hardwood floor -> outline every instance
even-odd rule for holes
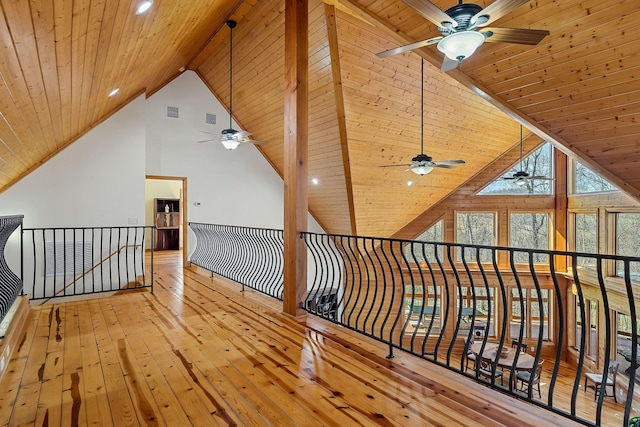
[[[31,308],[26,327],[11,360],[8,371],[0,386],[0,425],[66,426],[71,425],[124,425],[211,426],[215,425],[332,426],[371,425],[395,426],[520,425],[550,426],[573,425],[570,421],[504,395],[430,363],[397,351],[394,360],[385,360],[386,346],[312,316],[301,322],[280,313],[280,303],[249,290],[240,294],[238,285],[182,268],[179,253],[156,253],[155,292],[126,293],[106,298],[53,304]],[[608,413],[602,425],[622,425],[618,406],[618,417]],[[582,393],[585,407],[592,406],[592,396]]]

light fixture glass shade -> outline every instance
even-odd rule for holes
[[[416,174],[421,176],[425,175],[429,173],[433,170],[433,167],[427,166],[416,166],[412,168],[411,167],[411,171]]]
[[[462,31],[460,32],[453,33],[445,37],[438,43],[437,48],[449,58],[453,60],[462,60],[467,58],[475,52],[478,47],[482,45],[485,39],[484,35],[476,31]]]
[[[526,179],[524,178],[520,178],[516,180],[516,184],[519,186],[524,186],[526,182]]]
[[[224,147],[229,150],[233,150],[237,148],[240,144],[240,142],[232,138],[228,139],[222,139],[221,142]]]

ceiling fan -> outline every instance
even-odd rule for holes
[[[531,176],[528,172],[524,171],[523,162],[523,145],[522,128],[522,124],[520,127],[520,170],[516,172],[510,177],[502,177],[503,180],[514,180],[517,186],[524,186],[527,180],[544,180],[551,181],[555,179],[544,176]]]
[[[435,161],[429,156],[424,154],[424,58],[421,61],[421,153],[412,158],[412,164],[404,164],[384,165],[379,167],[410,167],[404,171],[411,171],[418,175],[423,176],[431,172],[436,167],[440,168],[453,169],[459,164],[464,164],[465,160],[455,160]]]
[[[440,71],[445,72],[455,68],[465,59],[472,55],[484,42],[500,42],[530,45],[537,45],[550,31],[544,30],[513,28],[485,27],[520,6],[530,1],[528,0],[496,0],[484,9],[478,5],[470,3],[464,3],[460,0],[458,4],[443,12],[429,0],[403,0],[404,3],[411,7],[428,20],[436,25],[443,36],[432,38],[381,52],[376,55],[383,58],[437,43],[437,47],[445,56]]]
[[[228,20],[226,23],[230,30],[229,68],[230,69],[229,74],[229,128],[222,130],[221,135],[214,135],[209,132],[200,131],[214,136],[210,139],[197,141],[199,143],[214,141],[220,141],[224,147],[230,150],[236,149],[241,143],[250,143],[256,145],[261,145],[265,143],[264,141],[258,141],[249,139],[251,133],[246,131],[240,131],[233,129],[232,124],[233,86],[232,82],[233,70],[232,52],[233,42],[233,29],[237,25],[236,21]]]

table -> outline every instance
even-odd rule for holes
[[[516,354],[518,353],[516,349],[508,348],[508,353],[504,355],[498,354],[498,349],[499,345],[496,343],[486,342],[483,353],[479,354],[482,348],[482,342],[476,342],[470,346],[470,350],[479,357],[483,359],[490,360],[499,367],[507,369],[511,372],[511,379],[512,377],[515,389],[516,384],[516,377],[514,371],[525,370],[533,370],[535,359],[532,355],[522,352],[519,353],[517,363],[514,368],[513,364]]]
[[[617,349],[617,353],[623,356],[630,364],[630,365],[625,371],[629,376],[635,367],[640,366],[640,349],[637,351],[635,364],[632,359],[631,348],[625,347],[620,347]]]

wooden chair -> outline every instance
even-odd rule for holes
[[[529,346],[525,343],[524,342],[520,343],[520,351],[526,353],[527,353],[528,347]],[[516,348],[518,348],[519,339],[512,339],[511,342],[511,347],[515,349]]]
[[[482,359],[478,368],[478,372],[480,376],[490,381],[492,377],[498,378],[499,376],[501,385],[504,385],[503,381],[504,373],[501,369],[496,369],[495,376],[493,373],[493,366],[490,360]]]
[[[541,398],[540,384],[542,369],[542,367],[545,361],[543,358],[534,369],[521,371],[516,372],[516,382],[519,381],[522,383],[520,391],[524,391],[529,384],[536,385],[539,396]]]
[[[606,378],[606,382],[603,381],[603,374],[587,373],[585,375],[585,384],[584,389],[586,393],[587,384],[590,380],[594,385],[594,401],[602,388],[606,397],[608,395],[606,390],[607,386],[612,386],[614,400],[617,404],[616,387],[616,380],[619,364],[616,360],[611,360],[609,365],[608,374]]]
[[[473,336],[472,335],[469,339],[465,338],[465,350],[464,348],[466,362],[465,365],[465,373],[469,368],[470,362],[474,366],[472,366],[474,370],[475,370],[477,358],[476,354],[471,351],[470,347],[474,342]]]

